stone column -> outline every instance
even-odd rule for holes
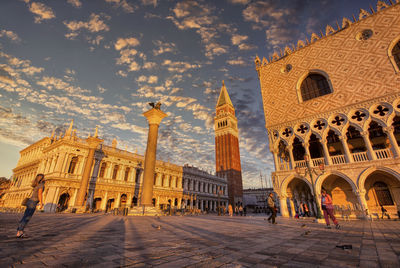
[[[275,168],[276,171],[279,171],[280,169],[278,160],[277,151],[278,150],[274,150],[270,151],[272,152],[274,160]]]
[[[291,168],[294,169],[295,167],[295,163],[293,155],[293,147],[294,146],[290,145],[288,147],[290,162]]]
[[[141,206],[152,206],[153,185],[154,175],[156,160],[156,153],[157,145],[158,129],[159,125],[162,119],[166,117],[167,115],[159,109],[154,108],[142,114],[147,118],[149,125],[148,139],[146,151],[144,165],[144,176],[142,193],[141,200]]]
[[[331,159],[327,145],[327,140],[325,139],[321,139],[320,142],[322,145],[324,153],[325,163],[327,165],[332,165],[332,159]]]
[[[64,159],[66,155],[66,153],[65,152],[61,152],[59,155],[59,157],[58,157],[56,166],[55,171],[58,172],[63,172],[62,168],[64,163]]]
[[[106,207],[108,199],[107,200],[108,196],[108,192],[105,192],[103,199],[102,197],[101,208],[99,208],[103,211],[107,210],[106,209]]]
[[[295,211],[294,200],[295,199],[291,198],[288,200],[290,201],[291,213],[291,217],[292,217],[294,218],[296,213]]]
[[[77,200],[75,204],[77,206],[83,206],[84,204],[85,197],[88,187],[88,185],[90,174],[91,169],[94,158],[95,151],[97,147],[103,140],[99,139],[99,138],[91,136],[87,138],[87,142],[89,147],[89,151],[85,167],[83,173],[79,191],[78,193]]]
[[[368,131],[367,131],[360,132],[360,133],[364,141],[365,145],[366,146],[368,155],[370,160],[376,160],[377,158],[375,153],[372,147],[369,137],[369,133]]]
[[[92,175],[90,180],[89,187],[87,202],[86,201],[87,206],[91,209],[93,208],[94,195],[96,187],[97,179],[99,172],[100,165],[101,161],[105,155],[101,148],[99,150],[95,150],[94,157],[95,163],[93,169]]]
[[[363,217],[368,217],[369,212],[368,211],[368,207],[365,196],[366,195],[366,191],[364,190],[355,190],[357,191],[353,191],[356,195],[360,205],[362,209],[362,214],[365,216]]]
[[[279,195],[280,207],[280,212],[283,217],[289,217],[289,215],[287,205],[287,196],[283,195],[281,195],[280,197]]]
[[[342,145],[344,149],[345,156],[348,163],[353,163],[354,161],[349,149],[347,141],[347,138],[346,137],[341,135],[340,137],[339,135],[339,139],[341,140]]]
[[[389,139],[391,145],[391,149],[394,157],[396,158],[400,157],[400,150],[393,132],[394,131],[394,127],[392,126],[387,127],[383,128],[383,130],[387,135]]]

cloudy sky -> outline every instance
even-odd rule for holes
[[[260,187],[260,172],[267,178],[274,168],[272,156],[269,152],[261,99],[260,87],[253,62],[255,55],[269,57],[273,52],[323,29],[329,24],[333,26],[345,16],[357,15],[360,8],[368,9],[370,4],[376,6],[376,1],[364,0],[269,0],[261,1],[243,0],[193,1],[145,0],[0,0],[0,176],[10,177],[19,157],[19,150],[51,133],[54,128],[58,135],[63,132],[73,118],[78,136],[87,137],[99,124],[99,134],[109,144],[116,137],[119,148],[143,154],[146,146],[147,124],[141,113],[149,109],[148,101],[162,101],[162,109],[169,115],[160,125],[159,135],[158,158],[178,164],[188,163],[210,171],[215,171],[215,160],[213,120],[217,98],[223,79],[234,104],[239,123],[240,147],[244,187]]]

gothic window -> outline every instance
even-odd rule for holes
[[[400,41],[398,41],[392,50],[392,55],[396,64],[400,70]]]
[[[315,73],[310,73],[303,81],[300,88],[301,92],[302,100],[305,101],[322,96],[327,94],[332,93],[332,90],[327,79],[322,75]]]
[[[373,187],[375,191],[377,200],[380,206],[394,205],[392,197],[388,187],[384,182],[379,182],[381,181],[374,183]]]
[[[75,170],[78,160],[78,157],[72,157],[72,159],[71,159],[68,171],[69,174],[73,174]]]
[[[125,170],[124,182],[125,181],[129,180],[128,179],[129,174],[130,170],[130,169],[128,166]]]
[[[119,167],[120,166],[116,165],[115,164],[112,176],[112,178],[114,181],[117,177],[117,175]]]
[[[101,165],[99,174],[99,178],[104,178],[106,166],[106,164],[104,161]]]

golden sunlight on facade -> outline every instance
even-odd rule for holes
[[[11,186],[2,198],[1,206],[5,209],[9,208],[22,209],[21,203],[24,198],[30,194],[32,182],[37,173],[45,173],[46,185],[44,196],[44,211],[49,212],[63,211],[70,212],[83,206],[86,210],[107,212],[115,209],[132,208],[139,205],[142,192],[144,157],[140,155],[123,150],[117,148],[117,140],[113,141],[111,146],[104,145],[102,140],[97,137],[97,128],[95,135],[84,139],[77,137],[72,122],[69,128],[61,137],[46,137],[22,150],[17,167],[13,169],[13,182]],[[178,210],[217,211],[217,201],[226,206],[228,200],[226,179],[208,173],[197,168],[186,166],[184,167],[167,162],[157,160],[154,177],[152,202],[155,207],[164,210],[171,208]],[[223,193],[217,194],[217,189],[223,189]],[[80,192],[82,196],[82,205],[79,199]],[[85,176],[89,177],[85,186]]]
[[[312,34],[311,40],[299,41],[296,47],[286,47],[279,55],[275,53],[269,60],[256,58],[255,62],[261,86],[266,125],[269,137],[270,151],[274,154],[275,170],[272,176],[274,189],[280,198],[281,212],[283,216],[293,216],[302,212],[301,203],[307,203],[315,215],[314,190],[319,203],[321,188],[326,189],[332,196],[336,214],[346,218],[380,217],[383,205],[391,218],[397,218],[400,207],[400,20],[400,3],[388,5],[379,0],[377,10],[361,10],[358,19],[343,19],[341,26],[327,26],[325,34]],[[313,177],[304,172],[310,166]]]

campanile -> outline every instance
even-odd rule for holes
[[[237,119],[235,115],[235,110],[223,81],[220,93],[216,107],[216,117],[214,118],[215,140],[216,166],[216,170],[217,176],[227,178],[228,188],[229,203],[233,205],[237,204],[237,202],[242,202],[243,190],[239,147],[238,134]]]

